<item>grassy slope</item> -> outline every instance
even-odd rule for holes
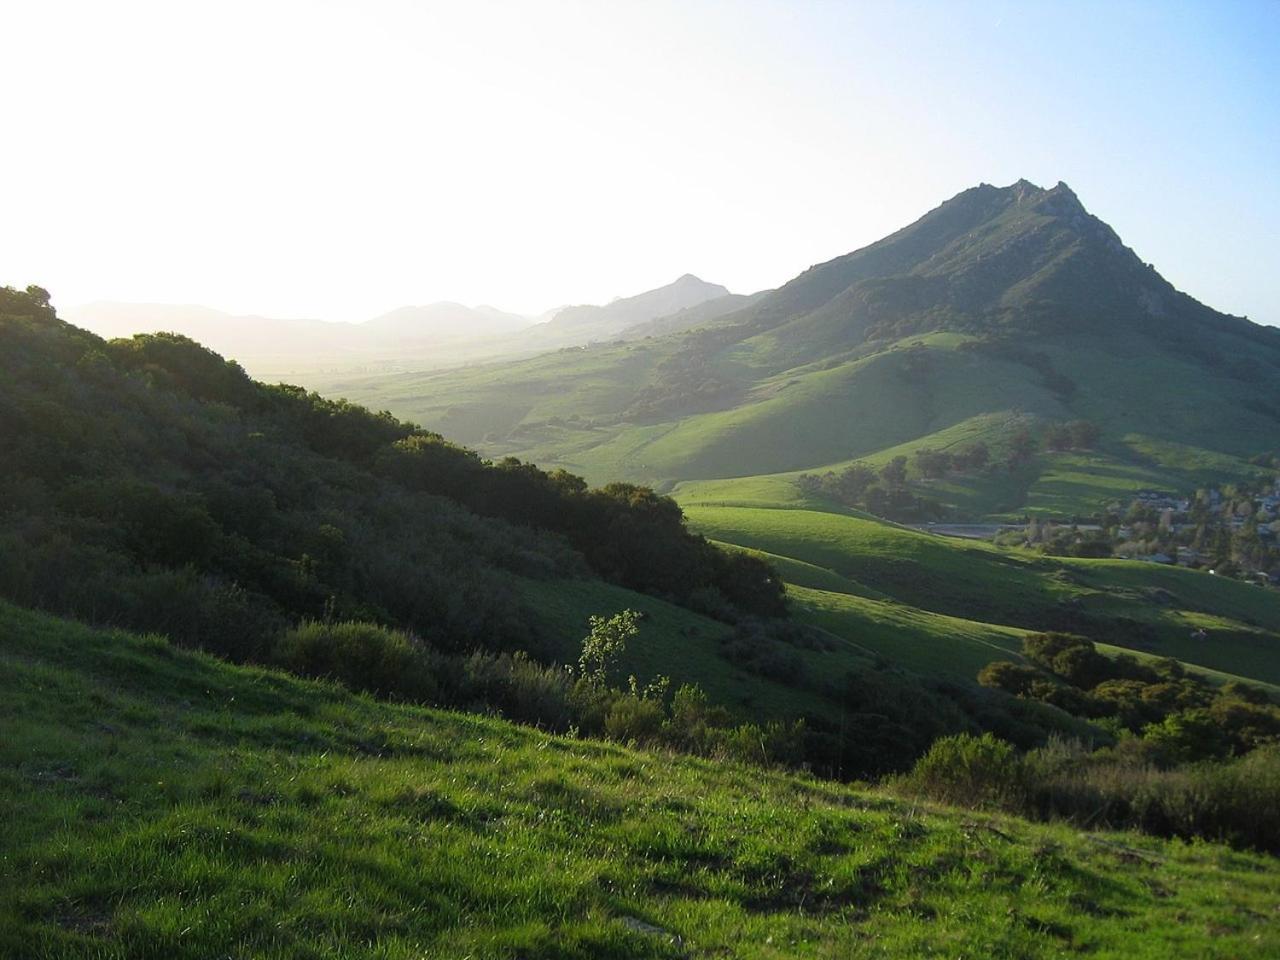
[[[755,479],[747,484],[746,495],[758,498],[749,506],[708,505],[737,502],[729,485],[681,487],[678,492],[692,526],[714,539],[791,558],[852,582],[859,590],[833,590],[834,583],[790,576],[790,581],[807,587],[793,592],[801,616],[917,670],[968,678],[988,659],[990,646],[1014,648],[1022,629],[1071,628],[1073,616],[1133,620],[1136,625],[1132,640],[1107,638],[1139,652],[1173,656],[1200,667],[1280,684],[1280,606],[1273,591],[1192,571],[1135,562],[1052,558],[925,534],[844,512],[825,512],[797,498],[767,507],[768,486]],[[867,588],[893,599],[895,604],[844,596]],[[1210,640],[1194,640],[1191,635],[1199,626],[1209,630]],[[703,500],[709,493],[726,496],[725,501]]]
[[[1017,820],[903,804],[873,794],[756,770],[552,737],[494,720],[381,703],[272,672],[235,667],[122,633],[100,632],[0,605],[0,797],[7,827],[0,835],[0,956],[194,959],[214,956],[382,958],[821,957],[1057,957],[1068,951],[1129,960],[1175,956],[1270,957],[1280,950],[1280,877],[1274,859],[1129,835],[1096,836]]]
[[[699,684],[711,699],[749,720],[761,715],[782,718],[808,713],[830,713],[831,703],[810,691],[779,683],[742,670],[719,655],[719,641],[731,631],[726,625],[659,600],[598,581],[564,580],[556,581],[525,581],[524,592],[546,637],[557,638],[557,648],[547,652],[559,662],[576,663],[590,615],[609,614],[632,607],[649,615],[640,625],[639,636],[629,644],[617,667],[620,678],[634,674],[643,686],[661,674],[670,678],[675,687],[688,683]],[[869,666],[866,656],[846,650],[840,658],[843,669]],[[803,659],[815,661],[821,656],[813,651],[797,651]]]
[[[1247,410],[1250,387],[1238,381],[1205,374],[1189,363],[1130,336],[1104,349],[1048,340],[1035,344],[1081,387],[1068,405],[1049,391],[1031,368],[958,348],[967,339],[950,333],[908,338],[870,355],[780,369],[778,333],[771,331],[724,348],[709,364],[721,381],[732,385],[738,398],[730,408],[648,424],[616,422],[634,391],[655,381],[662,363],[680,350],[678,339],[561,352],[507,365],[321,385],[322,389],[406,416],[484,450],[564,467],[598,482],[622,478],[658,484],[838,468],[856,457],[874,464],[926,447],[957,450],[982,439],[999,455],[1012,433],[1041,420],[1086,417],[1105,426],[1107,441],[1097,453],[1043,455],[1012,475],[995,471],[932,485],[931,495],[967,517],[1094,514],[1103,503],[1152,487],[1187,490],[1256,473],[1238,454],[1270,448],[1275,432]],[[927,346],[927,373],[904,376],[905,348],[918,342]]]

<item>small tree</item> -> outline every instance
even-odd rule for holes
[[[902,489],[906,485],[907,477],[907,456],[899,455],[883,466],[880,472],[881,479],[890,490]]]
[[[1010,463],[1018,464],[1030,459],[1037,449],[1037,441],[1028,429],[1022,428],[1010,439]]]
[[[985,687],[999,689],[1015,695],[1025,695],[1029,693],[1036,682],[1043,679],[1039,671],[1025,665],[1001,660],[989,663],[978,672],[977,679],[979,684]]]
[[[1076,449],[1091,449],[1095,447],[1101,436],[1101,430],[1096,423],[1085,420],[1076,420],[1066,424],[1066,428],[1069,433],[1072,446]]]
[[[610,669],[625,649],[627,641],[638,635],[641,615],[638,611],[626,609],[611,617],[591,616],[589,620],[590,631],[583,641],[579,664],[579,668],[584,679],[596,684],[603,685]]]

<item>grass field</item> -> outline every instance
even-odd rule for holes
[[[0,805],[0,955],[27,958],[411,958],[868,957],[1050,958],[1076,953],[1101,958],[1272,957],[1280,950],[1280,874],[1271,858],[1126,834],[1099,835],[893,800],[885,795],[751,769],[545,735],[500,721],[378,702],[336,688],[175,650],[161,640],[99,631],[0,605]]]
[[[780,566],[800,616],[918,671],[971,680],[992,646],[1016,650],[1018,636],[1028,630],[1073,629],[1110,645],[1146,654],[1176,657],[1191,665],[1272,684],[1280,683],[1280,604],[1274,591],[1199,572],[1131,561],[1055,558],[919,532],[845,511],[825,511],[800,498],[790,496],[774,506],[763,505],[776,484],[759,477],[743,483],[741,499],[711,500],[711,495],[733,496],[732,484],[690,484],[676,489],[692,527],[717,540],[786,558]],[[1207,640],[1192,637],[1201,627],[1210,634]]]

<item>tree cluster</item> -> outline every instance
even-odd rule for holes
[[[1218,688],[1187,672],[1177,660],[1167,659],[1148,666],[1130,655],[1104,656],[1088,638],[1061,633],[1028,635],[1023,642],[1023,653],[1029,664],[995,660],[978,673],[979,684],[1052,705],[1078,716],[1111,723],[1112,728],[1140,735],[1170,762],[1210,759],[1242,754],[1267,744],[1280,743],[1280,710],[1263,690],[1235,681]]]
[[[908,458],[899,455],[877,470],[861,462],[855,462],[839,472],[829,471],[823,474],[803,474],[796,481],[806,494],[825,497],[846,506],[900,521],[910,521],[934,519],[942,515],[944,509],[937,502],[914,494],[908,486]]]

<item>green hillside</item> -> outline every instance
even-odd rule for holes
[[[206,958],[214,956],[383,958],[866,957],[968,956],[1034,958],[1079,953],[1102,958],[1271,957],[1280,949],[1280,877],[1272,859],[1216,846],[1033,825],[1010,816],[951,810],[764,771],[551,736],[496,720],[388,704],[320,684],[174,649],[162,640],[98,630],[0,605],[0,808],[7,812],[0,838],[0,954],[13,957]]]
[[[1170,656],[1209,670],[1280,685],[1280,606],[1273,591],[1195,571],[1130,561],[1059,558],[923,533],[849,512],[831,512],[795,499],[774,503],[767,499],[771,489],[790,490],[754,478],[741,483],[694,484],[676,491],[692,526],[715,539],[799,562],[800,567],[779,563],[779,571],[794,585],[789,593],[797,614],[913,669],[967,679],[992,658],[992,647],[1013,651],[1025,631],[1056,629],[1081,633],[1110,645],[1143,654]],[[1209,633],[1206,640],[1191,636],[1201,627]]]
[[[746,670],[725,656],[724,643],[733,634],[730,626],[661,600],[598,581],[579,579],[551,581],[525,581],[522,592],[541,635],[551,639],[541,652],[545,658],[568,664],[577,659],[589,616],[602,612],[636,608],[646,614],[638,635],[619,659],[618,672],[621,676],[635,675],[643,684],[665,675],[675,685],[698,684],[714,702],[729,707],[742,720],[762,716],[781,718],[829,714],[836,708],[830,699],[808,686]],[[797,651],[796,655],[814,671],[831,667],[832,658],[843,671],[869,669],[871,656],[845,648],[824,663],[815,651]]]
[[[675,501],[625,483],[591,489],[577,477],[513,461],[491,462],[411,424],[286,386],[268,387],[186,338],[163,334],[108,342],[59,321],[42,290],[0,290],[0,586],[0,598],[93,622],[161,633],[177,643],[241,662],[278,664],[308,675],[346,678],[357,687],[437,705],[500,712],[515,719],[598,735],[629,726],[628,710],[654,711],[624,690],[633,675],[641,691],[653,683],[697,687],[725,716],[716,729],[749,723],[801,730],[776,759],[833,775],[905,769],[941,734],[994,731],[1026,748],[1042,744],[1053,732],[1097,735],[1087,723],[992,690],[947,689],[878,660],[866,647],[788,621],[783,582],[766,561],[693,534]],[[587,696],[574,673],[592,617],[606,617],[635,610],[636,628],[608,677],[616,693]]]
[[[292,386],[268,387],[189,339],[163,334],[107,342],[58,320],[44,291],[0,289],[0,597],[95,620],[163,631],[180,640],[245,660],[259,657],[286,625],[304,618],[370,619],[410,629],[442,649],[536,650],[568,639],[541,631],[521,599],[526,581],[596,580],[700,610],[711,596],[722,619],[748,613],[774,617],[783,611],[780,587],[765,564],[718,550],[686,530],[678,507],[644,489],[618,484],[592,490],[575,477],[516,463],[492,464],[434,434],[350,404],[331,402]]]
[[[810,269],[779,289],[692,330],[466,370],[324,383],[321,390],[394,411],[496,455],[513,455],[580,473],[597,482],[621,477],[666,486],[685,481],[821,470],[858,458],[872,462],[920,448],[960,449],[981,439],[996,455],[988,468],[930,485],[928,493],[959,517],[1094,514],[1103,504],[1149,488],[1185,490],[1254,475],[1249,457],[1274,450],[1280,431],[1280,332],[1213,311],[1177,291],[1137,257],[1062,184],[1047,191],[1022,182],[1000,190],[986,185],[964,192],[884,241]],[[1049,451],[1042,438],[1054,423],[1089,421],[1101,432],[1087,450]],[[1041,445],[1036,454],[1006,470],[1008,447],[1025,430]]]

